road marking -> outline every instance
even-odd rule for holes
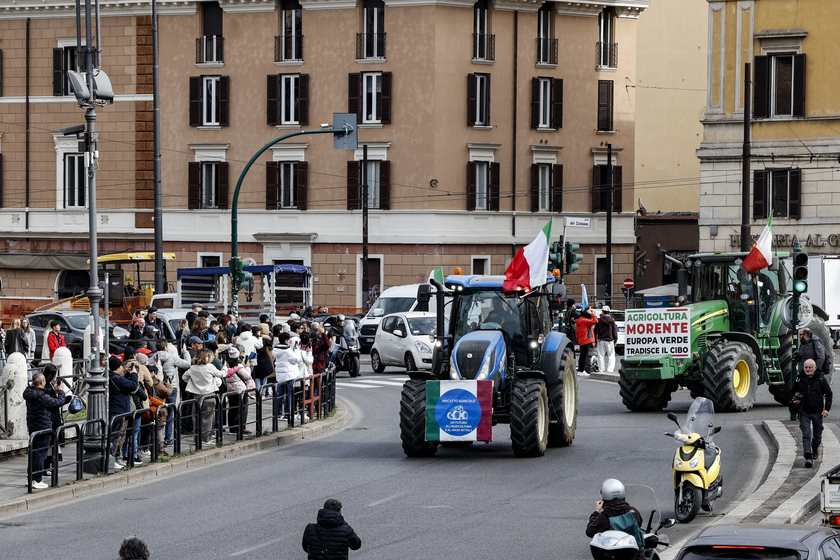
[[[366,507],[373,507],[381,504],[395,499],[405,495],[409,493],[408,490],[385,498],[367,505]]]
[[[381,388],[381,385],[370,385],[362,383],[355,383],[357,382],[349,383],[345,383],[337,382],[335,386],[342,388]]]
[[[374,380],[365,380],[367,383],[368,381],[378,383],[382,385],[398,386],[401,387],[404,385],[404,381],[379,380],[378,379]]]
[[[286,536],[277,538],[252,547],[247,548],[231,554],[230,556],[234,557],[246,554],[288,539],[292,535],[288,534]]]

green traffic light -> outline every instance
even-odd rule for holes
[[[798,293],[803,293],[807,291],[807,282],[804,280],[797,280],[794,284],[794,291]]]

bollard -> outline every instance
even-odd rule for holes
[[[0,389],[6,388],[6,402],[5,413],[0,419],[1,425],[6,432],[5,439],[12,439],[29,440],[29,435],[26,420],[26,408],[22,393],[28,385],[27,366],[25,356],[18,351],[8,356],[5,367],[0,375]]]

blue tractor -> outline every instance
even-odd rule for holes
[[[577,382],[573,345],[564,334],[553,330],[551,305],[565,289],[550,276],[548,283],[530,292],[503,292],[504,276],[455,275],[447,277],[443,285],[434,280],[418,288],[418,301],[429,300],[433,285],[437,295],[437,332],[434,336],[434,357],[431,371],[411,371],[401,393],[400,424],[403,452],[410,457],[427,457],[436,454],[439,445],[463,446],[464,442],[430,441],[427,437],[427,381],[492,380],[492,424],[505,423],[510,424],[510,436],[514,454],[520,457],[543,456],[548,446],[566,446],[571,444],[575,435],[577,416]],[[444,310],[445,298],[451,306],[447,330]]]

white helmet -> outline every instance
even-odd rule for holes
[[[617,479],[607,479],[602,483],[601,490],[602,500],[607,501],[615,499],[624,499],[626,496],[625,486]]]
[[[344,321],[345,320],[345,316],[343,314],[339,314],[338,316],[338,320],[340,321]]]

